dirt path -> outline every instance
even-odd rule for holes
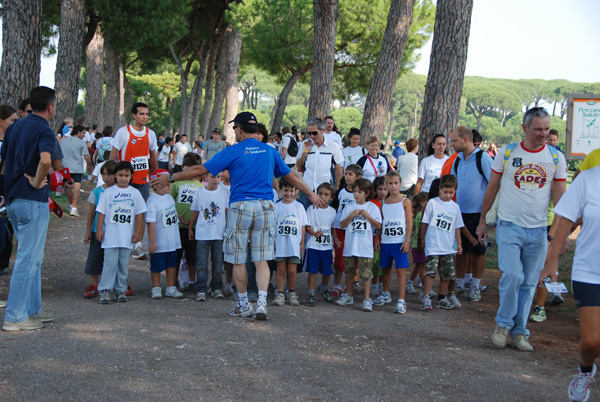
[[[489,286],[480,303],[472,304],[462,298],[463,308],[450,311],[421,312],[417,296],[408,294],[408,313],[402,316],[393,313],[393,303],[367,314],[361,311],[362,296],[349,308],[324,303],[317,295],[317,307],[269,307],[269,321],[263,322],[227,316],[231,300],[212,300],[197,304],[189,292],[184,299],[151,300],[149,262],[131,261],[129,281],[135,292],[128,303],[97,304],[98,299],[88,300],[81,296],[89,278],[82,274],[88,251],[83,242],[85,218],[65,217],[50,222],[42,277],[44,309],[55,313],[57,319],[41,330],[24,333],[0,332],[0,400],[10,401],[105,400],[243,400],[399,400],[413,401],[442,400],[456,401],[503,400],[533,401],[568,400],[566,390],[577,364],[578,323],[572,308],[549,308],[549,321],[529,325],[535,353],[523,353],[511,348],[496,350],[491,346],[490,334],[497,305],[498,271],[487,270],[483,282]],[[303,302],[306,292],[306,275],[300,274],[297,288]],[[10,274],[0,277],[0,295],[7,296]],[[594,395],[600,397],[600,387],[592,385]],[[87,203],[79,208],[83,217],[87,212]]]

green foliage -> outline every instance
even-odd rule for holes
[[[308,108],[302,104],[298,104],[296,105],[292,105],[287,107],[284,114],[282,127],[287,126],[296,126],[300,133],[306,126],[307,117],[308,113]]]
[[[360,128],[361,123],[363,115],[362,111],[357,108],[353,107],[343,107],[345,108],[340,108],[334,111],[332,115],[334,118],[336,126],[340,129],[342,136],[346,135],[352,127]]]

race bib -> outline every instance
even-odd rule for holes
[[[446,232],[450,232],[452,230],[454,221],[455,221],[456,215],[451,213],[440,211],[434,211],[432,220],[430,224],[438,229]]]
[[[178,196],[178,200],[177,200],[179,203],[192,204],[197,190],[198,189],[194,187],[182,186],[179,189]]]
[[[383,220],[382,230],[383,236],[391,238],[400,237],[405,236],[405,221],[400,219],[394,220]]]
[[[322,233],[321,237],[315,238],[316,243],[320,244],[321,245],[328,245],[332,244],[332,236],[331,231],[330,229],[320,228],[314,228],[313,230],[316,232],[321,231]]]
[[[149,170],[149,167],[148,156],[140,156],[138,157],[134,157],[131,159],[131,163],[134,171],[138,171]]]
[[[134,203],[130,200],[118,200],[109,204],[109,218],[111,223],[119,224],[132,225],[134,221],[133,217],[134,215]]]
[[[277,232],[279,235],[288,236],[294,236],[298,235],[298,230],[299,224],[298,220],[294,217],[286,217],[280,221],[278,225]]]
[[[350,231],[355,235],[364,235],[368,229],[368,224],[367,220],[363,217],[356,217],[351,221],[350,226]]]
[[[178,224],[178,219],[177,212],[174,206],[172,206],[167,209],[163,210],[162,215],[163,226],[168,227]]]

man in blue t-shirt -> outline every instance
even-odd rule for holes
[[[270,272],[266,261],[274,259],[274,228],[273,179],[284,176],[291,183],[309,196],[311,202],[318,207],[322,207],[322,201],[305,183],[299,175],[289,169],[275,148],[256,140],[258,125],[256,117],[251,112],[242,112],[229,122],[234,124],[234,130],[238,143],[221,151],[205,164],[191,167],[174,175],[163,175],[151,182],[154,187],[164,186],[170,182],[189,179],[209,172],[214,176],[224,170],[229,170],[231,189],[227,226],[224,236],[224,249],[225,261],[233,264],[234,276],[239,298],[238,305],[230,311],[230,315],[247,317],[255,315],[257,319],[267,320],[266,299]],[[255,311],[248,302],[246,260],[247,256],[248,242],[250,242],[251,258],[257,268],[256,277],[259,293]]]
[[[398,166],[398,160],[400,156],[405,155],[405,153],[404,149],[402,149],[400,145],[400,141],[396,140],[394,143],[394,148],[392,152],[392,156],[396,159],[395,166],[396,164],[395,168],[399,167]]]
[[[30,94],[30,103],[33,112],[26,117],[15,122],[6,131],[1,155],[3,176],[1,186],[8,215],[14,229],[18,244],[17,257],[12,274],[6,314],[2,329],[8,331],[29,330],[43,328],[43,322],[53,321],[52,313],[42,312],[41,301],[41,267],[44,256],[44,249],[49,217],[47,175],[51,166],[57,138],[47,122],[55,116],[55,90],[45,87],[35,87]]]

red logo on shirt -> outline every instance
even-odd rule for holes
[[[534,191],[543,187],[547,181],[548,178],[546,170],[541,167],[537,165],[529,164],[525,164],[515,171],[514,175],[514,179],[516,187],[522,190],[529,191]]]

